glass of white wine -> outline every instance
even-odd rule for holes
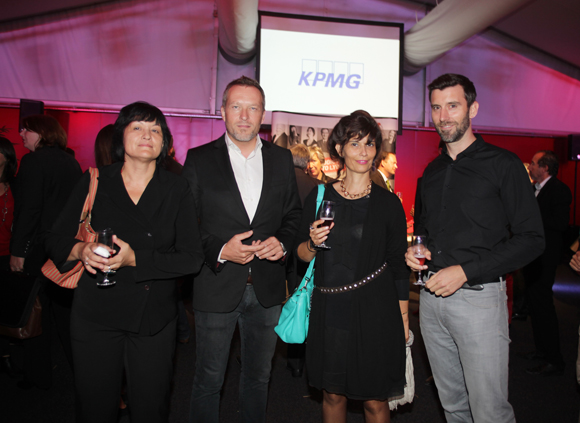
[[[97,243],[104,245],[112,249],[114,248],[113,236],[114,234],[113,230],[109,228],[96,232],[97,236]],[[103,271],[105,278],[101,281],[97,281],[97,286],[103,287],[115,285],[117,281],[110,280],[109,277],[110,274],[116,272],[110,269]],[[94,251],[94,253],[106,258],[110,257],[109,251],[101,246],[98,246]]]

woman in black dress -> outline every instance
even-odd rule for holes
[[[91,225],[95,231],[111,228],[114,232],[114,249],[95,243],[81,242],[74,238],[78,228],[78,221],[89,187],[88,172],[80,181],[47,238],[47,249],[54,263],[63,270],[81,261],[86,267],[75,291],[71,320],[71,333],[76,385],[80,409],[79,423],[116,423],[124,368],[127,376],[127,391],[132,422],[160,423],[168,421],[170,388],[173,370],[177,315],[176,298],[176,278],[199,270],[204,260],[193,197],[187,181],[161,167],[170,145],[171,135],[164,116],[159,109],[147,103],[137,102],[123,108],[115,124],[112,145],[113,164],[99,169],[99,182],[92,213]],[[96,285],[104,278],[103,270],[115,270],[115,274],[108,277],[117,283],[105,288]],[[105,258],[95,252],[98,247],[106,248],[113,257]]]
[[[405,383],[405,346],[408,330],[409,272],[403,259],[407,248],[405,215],[399,198],[371,182],[370,173],[376,155],[382,142],[380,129],[375,121],[367,112],[359,110],[341,119],[333,130],[329,140],[330,156],[345,166],[345,179],[326,185],[324,199],[336,202],[335,221],[329,228],[321,226],[323,220],[314,220],[316,204],[316,189],[310,194],[305,203],[302,222],[298,233],[297,252],[301,260],[309,262],[316,256],[316,265],[306,360],[309,382],[315,388],[323,390],[323,422],[346,422],[347,398],[363,400],[366,422],[390,422],[388,398],[403,394]],[[331,250],[318,251],[314,246],[325,241]]]

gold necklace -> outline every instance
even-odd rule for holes
[[[369,183],[367,187],[361,193],[355,194],[348,193],[345,188],[344,179],[340,182],[341,191],[343,196],[347,198],[353,199],[360,198],[369,194],[371,190],[372,184],[371,180],[369,178]]]

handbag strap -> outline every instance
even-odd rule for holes
[[[98,186],[98,182],[99,172],[98,168],[89,168],[90,178],[90,183],[88,192],[83,208],[81,215],[80,222],[84,221],[91,213],[95,198]]]
[[[316,257],[314,257],[310,262],[304,277],[303,280],[303,285],[299,289],[306,287],[313,284],[312,279],[314,268],[315,261]],[[316,203],[316,209],[315,220],[319,209],[324,196],[325,188],[325,184],[318,184],[318,191]]]

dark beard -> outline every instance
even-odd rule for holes
[[[436,131],[440,136],[442,141],[446,143],[453,143],[459,141],[464,135],[470,127],[470,119],[467,113],[462,121],[456,128],[454,133],[445,133],[440,130],[439,126],[436,125]]]

